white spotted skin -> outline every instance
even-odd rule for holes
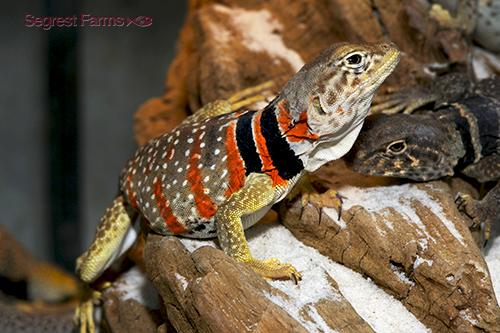
[[[226,161],[226,139],[229,126],[236,121],[235,114],[212,117],[209,122],[201,121],[184,125],[171,132],[151,141],[137,150],[136,154],[130,159],[120,176],[120,188],[127,201],[134,206],[134,199],[138,210],[147,220],[154,231],[163,235],[180,234],[187,237],[200,238],[217,237],[213,213],[227,196],[229,185],[229,172]],[[208,198],[211,205],[205,201],[207,209],[202,209],[206,214],[201,213],[196,204],[196,195],[193,191],[195,179],[199,180],[198,185],[205,198]],[[165,216],[161,213],[166,211],[165,204],[170,207],[176,220],[181,226],[173,231],[168,227]],[[161,186],[161,195],[157,192]],[[194,147],[198,141],[199,148]],[[183,233],[178,231],[184,227]],[[163,202],[161,196],[165,197]]]

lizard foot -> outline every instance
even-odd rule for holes
[[[296,284],[301,280],[301,276],[298,272],[292,265],[288,264],[280,264],[276,258],[272,258],[265,260],[257,260],[252,258],[243,262],[252,268],[252,269],[264,278],[268,280],[275,279],[282,279],[287,278],[291,280]]]
[[[101,298],[101,292],[94,289],[87,284],[83,283],[80,288],[80,299],[79,303],[76,308],[73,320],[76,326],[80,326],[80,333],[93,333],[97,330],[95,329],[94,316],[94,305],[100,304]],[[104,288],[110,285],[109,283],[104,285]]]
[[[436,107],[441,105],[448,100],[455,100],[464,96],[465,93],[470,85],[470,83],[466,75],[459,73],[452,73],[438,77],[433,81],[422,86],[415,86],[400,88],[391,88],[387,90],[387,94],[382,96],[376,96],[373,101],[374,105],[370,110],[374,113],[394,114],[403,111],[403,113],[409,114],[418,109],[425,106],[430,103],[434,103]]]
[[[484,222],[485,226],[484,233],[484,240],[485,238],[484,246],[485,246],[490,236],[491,228],[494,221],[497,216],[494,214],[490,214],[490,209],[484,205],[482,201],[474,199],[468,194],[459,194],[455,201],[458,209],[463,209],[466,214],[471,218],[473,223],[471,227],[472,228]]]
[[[403,111],[403,113],[411,113],[415,110],[424,105],[435,101],[438,97],[433,94],[417,87],[407,87],[405,88],[396,88],[388,89],[388,94],[383,96],[377,96],[374,100],[374,106],[372,106],[372,112],[375,113],[394,114]]]
[[[230,96],[227,100],[231,105],[232,111],[235,111],[252,103],[266,100],[266,97],[257,93],[267,90],[276,86],[275,82],[272,80],[263,83],[256,86],[250,87],[245,89]]]
[[[302,217],[302,213],[306,205],[309,203],[318,208],[319,212],[319,222],[321,222],[322,211],[323,207],[332,208],[337,209],[339,221],[341,216],[343,200],[340,194],[336,191],[332,189],[328,189],[325,193],[321,194],[314,192],[310,193],[306,191],[302,191],[302,207],[301,211],[300,218]]]

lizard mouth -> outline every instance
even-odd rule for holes
[[[376,69],[374,74],[369,77],[374,78],[366,83],[369,85],[376,83],[381,83],[387,76],[383,74],[388,72],[392,73],[397,65],[398,65],[401,59],[401,53],[395,45],[391,43],[391,50],[383,56],[382,65],[377,69]]]

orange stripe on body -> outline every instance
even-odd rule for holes
[[[153,189],[161,217],[164,219],[169,230],[174,234],[179,234],[188,230],[181,224],[175,216],[171,208],[162,191],[162,182],[158,177],[153,184]]]
[[[175,146],[173,142],[172,142],[170,146],[169,147],[168,153],[166,157],[166,160],[169,161],[173,156],[175,151],[174,146]]]
[[[204,192],[204,188],[202,181],[201,171],[199,167],[200,161],[199,162],[201,149],[200,134],[198,131],[192,144],[191,153],[188,164],[189,165],[186,179],[189,181],[191,194],[194,196],[195,206],[201,217],[207,220],[213,217],[217,209],[215,205],[211,200],[211,198]]]
[[[132,206],[135,210],[139,211],[139,210],[135,195],[132,188],[132,179],[131,181],[132,176],[132,172],[130,172],[126,180],[126,185],[127,191],[129,195],[129,201]]]
[[[279,175],[278,171],[274,165],[272,160],[269,154],[266,141],[262,133],[262,130],[260,122],[262,114],[262,112],[258,112],[255,117],[253,122],[254,128],[254,137],[256,142],[257,150],[260,156],[263,166],[262,171],[267,173],[271,178],[273,182],[273,186],[279,185],[282,186],[286,185],[288,182]]]
[[[229,172],[229,179],[228,188],[226,192],[226,197],[242,187],[243,187],[245,180],[245,168],[237,146],[236,135],[236,123],[232,122],[228,128],[226,135],[226,157],[227,155],[226,163],[227,169]]]
[[[281,130],[290,142],[296,142],[306,140],[318,140],[318,135],[314,134],[308,133],[309,130],[307,122],[308,119],[306,110],[300,114],[298,121],[292,123],[292,118],[290,114],[286,99],[278,105],[278,115],[277,119]]]
[[[139,211],[138,205],[136,199],[136,197],[133,190],[132,183],[132,179],[134,171],[134,169],[137,173],[137,164],[135,159],[132,163],[128,173],[127,177],[125,181],[126,192],[127,192],[129,201],[133,208],[137,211]]]

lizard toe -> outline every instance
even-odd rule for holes
[[[455,200],[455,204],[457,205],[457,209],[459,209],[460,210],[468,201],[472,199],[470,195],[461,193],[459,194],[458,194]]]
[[[263,260],[262,262],[263,264],[270,265],[280,265],[280,263],[278,259],[276,258],[270,258],[266,260]]]
[[[321,194],[317,193],[310,193],[304,192],[302,195],[302,208],[309,203],[315,207],[319,209],[320,219],[321,221],[321,214],[323,208],[332,208],[337,210],[338,214],[338,218],[340,219],[342,208],[343,201],[341,195],[336,191],[332,189],[330,189],[325,192]]]
[[[280,264],[276,258],[273,258],[265,260],[260,260],[252,259],[244,262],[251,267],[251,268],[265,279],[267,280],[274,279],[290,279],[296,284],[301,280],[301,276],[299,272],[290,264]]]
[[[473,199],[470,195],[466,194],[459,194],[456,199],[455,202],[457,204],[457,208],[463,210],[470,218],[474,220],[477,217],[479,217],[481,210],[481,205],[480,201]]]
[[[75,314],[73,320],[75,324],[80,326],[80,333],[88,333],[86,332],[95,333],[95,326],[93,317],[94,307],[92,300],[88,300],[80,304],[75,311]]]
[[[80,326],[80,333],[92,333],[96,332],[94,318],[94,305],[100,304],[101,296],[101,292],[93,289],[89,286],[85,284],[81,286],[80,301],[75,310],[75,313],[73,319],[75,325]]]

